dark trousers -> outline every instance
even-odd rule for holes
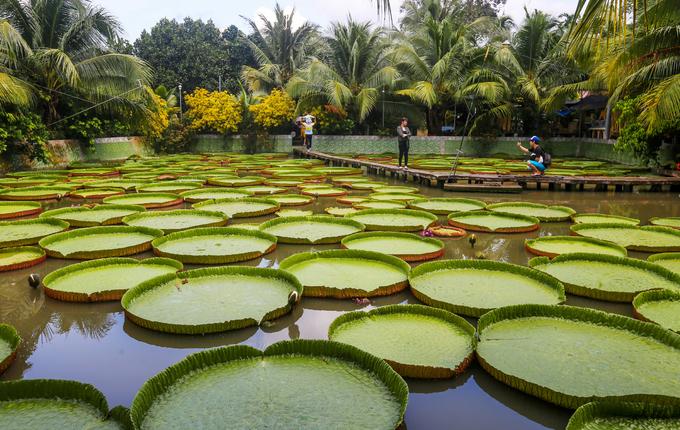
[[[306,145],[307,149],[311,149],[312,146],[313,136],[314,135],[308,134],[304,136],[306,137]]]
[[[404,160],[404,165],[408,167],[408,157],[410,145],[410,143],[407,139],[406,141],[399,141],[399,166],[403,165],[402,164],[402,157]]]

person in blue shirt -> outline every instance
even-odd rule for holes
[[[546,153],[540,145],[541,139],[537,136],[530,137],[530,148],[526,148],[522,146],[521,142],[517,142],[517,147],[526,154],[529,154],[529,159],[527,162],[528,167],[532,172],[532,176],[540,176],[544,174],[546,169],[547,169],[545,161]]]

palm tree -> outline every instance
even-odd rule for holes
[[[296,74],[288,84],[287,89],[291,97],[300,99],[299,106],[306,106],[322,104],[328,104],[345,111],[358,123],[364,120],[375,107],[382,90],[391,87],[399,76],[397,70],[387,62],[387,49],[382,30],[375,28],[368,22],[358,22],[349,17],[347,23],[332,23],[329,36],[326,40],[329,50],[327,60],[313,59],[308,67]]]
[[[555,98],[566,93],[586,89],[604,89],[610,94],[608,109],[625,97],[639,97],[639,119],[647,128],[648,132],[653,132],[680,117],[680,40],[680,9],[674,0],[639,1],[633,0],[624,0],[620,2],[604,2],[596,0],[580,0],[576,12],[577,22],[572,26],[569,36],[569,51],[578,59],[591,58],[592,70],[588,79],[574,84],[559,87],[554,90]]]
[[[44,0],[38,1],[0,0],[0,102],[24,105],[34,102],[40,104],[46,121],[50,123],[59,118],[58,107],[63,96],[67,96],[84,101],[91,105],[108,101],[103,108],[135,107],[134,102],[143,100],[145,96],[142,87],[150,81],[150,68],[137,57],[112,52],[108,45],[119,36],[120,25],[104,8],[91,5],[87,0]],[[13,94],[19,96],[14,101],[10,98]]]
[[[479,56],[480,50],[474,43],[475,34],[488,25],[488,19],[481,18],[471,23],[465,24],[459,19],[451,2],[434,0],[420,2],[408,1],[404,3],[405,16],[401,23],[403,32],[396,35],[397,41],[392,53],[392,59],[408,81],[406,87],[396,93],[406,96],[425,109],[428,129],[432,132],[440,129],[447,110],[454,110],[463,95],[463,91],[467,84],[474,61]]]
[[[294,30],[295,9],[288,15],[277,3],[274,10],[275,18],[273,22],[263,15],[258,16],[262,23],[262,30],[254,20],[243,17],[253,30],[253,34],[244,40],[251,49],[258,64],[258,68],[244,66],[242,72],[243,78],[252,92],[262,94],[270,92],[273,88],[283,88],[296,71],[304,66],[309,58],[310,54],[315,52],[319,47],[316,41],[318,34],[318,26],[306,22]]]

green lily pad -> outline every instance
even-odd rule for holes
[[[569,420],[566,430],[614,430],[618,429],[643,430],[672,430],[680,428],[680,405],[677,401],[667,404],[666,398],[659,402],[651,395],[651,400],[647,401],[642,400],[628,401],[615,400],[609,401],[597,401],[586,404],[578,408]]]
[[[393,294],[404,289],[408,286],[408,274],[411,266],[396,257],[374,252],[350,250],[330,250],[328,251],[295,254],[283,260],[280,264],[280,268],[293,274],[304,286],[306,296],[342,298],[355,297],[369,297]]]
[[[211,188],[205,188],[181,192],[180,195],[186,201],[192,203],[221,199],[232,199],[230,200],[247,198],[253,195],[253,193],[244,189],[226,188],[221,188],[213,187]]]
[[[276,195],[268,196],[268,200],[272,200],[277,202],[281,206],[299,206],[306,205],[313,202],[316,199],[312,196],[307,196],[295,194],[280,194]]]
[[[36,244],[41,239],[47,236],[67,230],[70,225],[66,222],[55,219],[31,219],[27,220],[0,222],[0,248],[13,247]]]
[[[627,253],[626,249],[619,245],[607,241],[585,237],[565,236],[545,236],[534,239],[529,239],[525,241],[525,248],[533,254],[552,258],[562,254],[575,253],[588,253],[609,255],[621,257],[626,257]]]
[[[21,341],[21,339],[14,327],[6,324],[0,324],[0,376],[12,363],[16,357],[17,350]],[[2,409],[2,397],[0,393],[0,412]],[[2,420],[0,417],[0,423]],[[1,411],[0,416],[1,417]]]
[[[408,397],[407,384],[383,361],[352,346],[329,341],[307,340],[295,340],[274,344],[263,352],[244,345],[212,349],[191,355],[145,383],[132,403],[132,420],[136,428],[148,430],[167,430],[197,428],[212,430],[228,428],[337,429],[398,429],[403,417]]]
[[[208,184],[217,186],[226,187],[241,187],[259,185],[264,183],[265,178],[257,176],[244,176],[246,177],[224,178],[208,178]]]
[[[124,224],[132,226],[147,227],[162,230],[165,234],[198,227],[219,227],[227,224],[229,219],[227,216],[220,212],[191,209],[187,210],[161,211],[139,213],[127,216],[122,220]]]
[[[0,200],[22,201],[41,200],[49,200],[56,199],[67,196],[75,187],[67,186],[38,186],[34,187],[12,188],[9,189],[0,190]]]
[[[665,268],[675,273],[680,275],[680,253],[663,253],[659,254],[655,254],[648,257],[647,261],[648,261]]]
[[[610,400],[620,396],[637,396],[652,395],[680,397],[680,336],[658,326],[622,316],[589,309],[566,306],[521,305],[497,309],[481,317],[478,323],[478,335],[477,356],[482,367],[498,380],[529,394],[566,408],[575,408],[594,399]]]
[[[680,333],[680,289],[676,288],[673,290],[655,290],[643,292],[636,296],[633,301],[634,313],[639,319],[656,323],[662,327],[675,332]]]
[[[542,204],[525,202],[505,202],[488,205],[486,209],[491,211],[523,215],[534,217],[544,222],[556,222],[569,220],[571,216],[576,213],[573,209],[563,206],[550,206]]]
[[[635,295],[643,291],[662,288],[680,291],[680,276],[660,267],[648,262],[636,259],[606,255],[590,254],[580,254],[564,254],[551,261],[546,258],[535,258],[530,261],[530,266],[548,274],[562,281],[565,285],[567,292],[574,294],[602,300],[625,302],[631,302]]]
[[[126,190],[126,191],[131,190],[148,182],[143,180],[125,179],[112,179],[114,180],[99,181],[95,181],[84,184],[84,188],[120,188]]]
[[[680,231],[666,227],[650,226],[640,227],[622,224],[578,224],[571,226],[571,231],[579,235],[608,241],[616,243],[630,250],[645,252],[673,252],[680,251]]]
[[[416,378],[449,378],[462,373],[473,360],[475,345],[475,328],[464,319],[447,311],[419,305],[394,305],[374,309],[368,312],[352,312],[341,315],[330,326],[328,336],[330,340],[351,345],[383,359],[402,376]]]
[[[470,211],[466,212],[451,213],[448,217],[448,221],[450,225],[467,230],[485,232],[510,233],[520,233],[533,231],[538,229],[540,222],[538,218],[522,215],[499,212],[481,211]]]
[[[632,218],[620,216],[606,214],[592,213],[581,213],[572,215],[572,221],[578,224],[582,224],[585,223],[590,224],[603,223],[608,224],[617,223],[633,225],[639,225],[641,220]]]
[[[7,248],[0,249],[0,272],[24,269],[42,263],[46,258],[46,253],[41,248],[28,246],[23,247]]]
[[[428,305],[469,316],[478,317],[493,309],[518,304],[560,304],[566,300],[563,284],[556,279],[539,271],[525,267],[507,263],[483,260],[446,260],[444,261],[425,263],[412,270],[409,279],[411,290],[416,298]]]
[[[142,260],[130,258],[105,258],[71,265],[52,272],[43,278],[43,287],[46,295],[57,300],[77,302],[119,301],[125,292],[129,289],[148,280],[165,274],[174,273],[183,268],[180,262],[164,258],[153,258]]]
[[[348,195],[344,196],[341,196],[336,198],[336,202],[347,205],[353,205],[357,203],[369,200],[371,200],[366,197],[362,196],[355,196]]]
[[[425,211],[402,209],[366,209],[346,216],[346,218],[360,222],[365,225],[367,230],[390,231],[401,231],[406,232],[421,231],[427,228],[438,220],[437,216]]]
[[[343,196],[348,194],[347,190],[341,188],[327,187],[323,187],[319,188],[303,188],[301,192],[302,195],[308,195],[318,197],[336,197]]]
[[[69,197],[73,198],[86,199],[93,199],[95,200],[117,195],[121,195],[125,194],[125,190],[121,188],[92,188],[88,189],[82,189],[74,191],[69,194]]]
[[[680,217],[656,217],[654,218],[650,218],[649,223],[653,225],[660,226],[669,227],[671,228],[680,229]]]
[[[263,185],[257,185],[253,186],[244,186],[237,189],[248,193],[252,193],[254,195],[269,195],[285,193],[288,191],[286,188],[273,186]]]
[[[390,192],[383,193],[379,193],[374,193],[368,194],[368,198],[374,200],[402,201],[407,202],[414,200],[422,199],[422,195],[411,193],[388,193]]]
[[[295,301],[290,299],[291,295],[300,297],[303,291],[302,287],[296,278],[281,270],[246,267],[216,267],[212,268],[193,270],[160,276],[138,285],[127,291],[121,300],[127,318],[136,324],[152,330],[181,334],[204,334],[244,328],[277,318],[290,312]]]
[[[131,425],[128,410],[119,406],[109,411],[105,396],[91,385],[73,381],[53,380],[27,380],[9,381],[0,383],[0,429],[81,429],[114,430],[128,430]]]
[[[430,260],[441,257],[444,253],[444,243],[438,239],[423,237],[414,234],[394,232],[367,232],[354,234],[343,239],[341,243],[343,248],[354,250],[358,250],[378,252],[395,256],[409,262]]]
[[[271,199],[255,198],[237,198],[235,199],[227,199],[209,200],[199,203],[194,204],[193,207],[197,209],[220,212],[231,218],[238,218],[257,217],[267,215],[275,212],[280,209],[280,204]]]
[[[11,201],[7,202],[0,202],[0,219],[9,219],[16,218],[38,214],[43,211],[42,206],[39,202],[24,201],[22,202],[14,202]]]
[[[416,187],[400,186],[392,186],[383,184],[383,185],[379,187],[373,188],[376,193],[404,193],[411,194],[420,192],[420,189]]]
[[[454,212],[461,212],[477,210],[481,210],[486,207],[486,203],[478,200],[459,198],[431,198],[427,199],[419,199],[410,201],[408,204],[409,208],[427,211],[439,215],[447,215]]]
[[[129,194],[118,196],[114,196],[103,199],[103,203],[109,204],[126,205],[138,205],[150,209],[167,207],[179,205],[183,202],[183,198],[177,194],[167,193],[138,193],[134,194]]]
[[[281,179],[269,179],[264,182],[265,185],[277,187],[287,187],[285,188],[295,187],[299,184],[299,180]]]
[[[172,181],[164,181],[166,182],[150,183],[144,184],[136,187],[137,192],[164,193],[178,193],[191,190],[200,189],[202,185],[199,183],[190,182]]]
[[[363,231],[366,227],[359,222],[349,219],[314,215],[316,216],[296,217],[282,217],[265,222],[260,225],[260,230],[264,232],[278,237],[280,243],[305,244],[318,244],[339,243],[342,238],[351,234]]]
[[[357,209],[405,209],[407,206],[405,202],[390,201],[376,200],[364,199],[353,204],[352,206]]]
[[[142,227],[120,226],[106,226],[102,227],[90,227],[51,235],[40,240],[40,246],[52,257],[74,259],[90,259],[125,256],[137,254],[150,249],[152,240],[163,235],[161,230]]]
[[[358,210],[354,208],[342,207],[329,207],[324,209],[326,213],[330,215],[342,217],[351,214],[356,213]]]
[[[195,229],[170,234],[161,238],[154,240],[152,244],[156,255],[173,258],[184,263],[195,264],[226,264],[254,259],[271,252],[276,248],[277,237],[258,231],[249,231],[235,226],[234,228],[226,227],[219,227]]]
[[[68,222],[71,227],[88,227],[104,225],[113,225],[122,223],[124,217],[146,211],[143,206],[129,205],[98,205],[93,207],[82,206],[78,207],[68,207],[46,211],[40,215],[40,218],[50,218],[59,219]]]

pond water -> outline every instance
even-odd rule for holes
[[[30,269],[0,274],[0,321],[15,325],[24,341],[16,361],[0,379],[4,380],[45,378],[68,379],[93,384],[106,395],[110,406],[129,405],[143,382],[187,355],[208,348],[243,343],[261,349],[278,341],[297,338],[326,340],[328,327],[333,320],[344,312],[392,304],[419,302],[408,292],[377,299],[367,306],[344,300],[304,298],[292,313],[264,327],[244,329],[223,334],[203,336],[181,336],[158,333],[141,328],[126,320],[119,303],[91,304],[70,304],[46,298],[41,289],[31,289],[26,280],[30,273],[47,274],[74,261],[50,259]],[[498,382],[474,363],[461,377],[444,381],[407,380],[411,392],[405,422],[408,429],[440,429],[454,427],[464,429],[563,429],[572,412],[531,397]],[[639,218],[645,221],[652,216],[680,216],[680,199],[677,194],[645,193],[612,193],[531,191],[518,195],[446,193],[438,189],[422,187],[422,194],[435,197],[468,197],[490,202],[513,201],[518,200],[570,206],[579,212],[599,212]],[[445,239],[446,253],[444,259],[470,259],[481,250],[488,259],[525,265],[531,256],[524,250],[524,239],[544,235],[569,234],[569,223],[543,223],[539,231],[528,234],[493,234],[477,233],[478,241],[473,250],[467,240]],[[336,245],[310,246],[280,244],[276,251],[264,258],[241,264],[269,266],[294,253],[338,248]],[[616,304],[569,296],[567,304],[590,307],[631,316],[630,304]],[[312,204],[300,208],[322,213],[325,207],[338,206],[334,198],[320,198]],[[234,223],[259,223],[273,217],[237,219]],[[50,205],[54,207],[75,204],[67,199]],[[632,252],[633,257],[646,258],[645,254]],[[352,195],[363,195],[369,192],[352,191]],[[147,253],[135,257],[145,258],[153,255]],[[393,184],[398,182],[375,177]]]

